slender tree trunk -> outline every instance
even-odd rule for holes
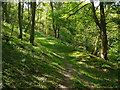
[[[7,10],[8,17],[7,20],[8,18],[8,23],[11,23],[10,17],[11,9],[11,3],[8,3],[7,6],[8,7]]]
[[[42,14],[39,14],[40,21],[39,26],[39,30],[41,31],[42,24],[41,26],[40,22],[41,23]]]
[[[34,33],[35,21],[35,16],[36,6],[36,2],[31,2],[31,6],[32,14],[32,23],[31,32],[30,39],[30,43],[34,44]]]
[[[7,2],[4,2],[3,5],[3,10],[4,18],[5,22],[9,23],[9,17],[8,10],[8,6]]]
[[[52,25],[54,32],[55,39],[57,37],[57,33],[56,29],[55,24],[54,16],[52,15]],[[53,4],[54,3],[50,2],[51,10],[52,10],[52,14],[54,13]]]
[[[22,2],[22,12],[21,10],[22,14],[21,17],[22,15],[22,21],[23,19],[24,14],[23,16],[24,13],[24,2]]]
[[[99,40],[99,36],[98,35],[95,41],[94,48],[94,50],[92,54],[96,55],[97,56],[98,44]]]
[[[92,1],[92,5],[93,17],[95,22],[98,26],[100,30],[100,37],[102,41],[101,50],[101,55],[100,53],[101,58],[105,59],[105,60],[109,59],[107,57],[107,47],[108,43],[107,39],[106,28],[105,18],[104,7],[103,2],[100,2],[100,21],[98,20],[95,9],[94,3]]]
[[[19,2],[18,5],[18,16],[19,24],[19,28],[20,34],[18,38],[22,39],[22,22],[21,9],[21,2]]]
[[[5,6],[6,9],[5,10],[6,22],[9,23],[9,13],[8,8],[11,8],[9,7],[8,7],[8,3],[6,1],[6,8]]]
[[[21,8],[21,12],[22,24],[22,28],[25,28],[24,19],[24,2],[20,3],[22,4]]]
[[[120,24],[118,24],[118,50],[119,58],[118,58],[120,61]],[[118,12],[118,20],[120,20],[120,14]]]
[[[28,5],[28,24],[25,28],[25,34],[27,32],[31,23],[30,14],[30,9],[29,2],[27,3]]]
[[[55,39],[57,36],[57,31],[58,30],[54,29]],[[53,26],[54,28],[54,25]]]
[[[30,6],[28,1],[28,22],[30,18]]]
[[[14,29],[14,25],[13,23],[12,27],[11,31],[12,29],[10,37],[12,37]]]
[[[61,20],[57,19],[59,20],[59,24],[56,25],[57,33],[57,38],[60,38],[60,28]],[[61,8],[62,3],[61,2],[57,2],[56,5],[57,6],[56,10],[60,10]],[[60,14],[58,11],[58,16]]]
[[[58,34],[57,38],[60,38],[60,27],[58,25]]]
[[[24,32],[26,33],[28,30],[31,23],[31,19],[26,27]]]
[[[48,10],[46,13],[46,19],[45,26],[46,24],[45,28],[45,32],[47,36],[47,31],[48,31],[46,27],[48,24],[47,23],[48,19],[47,21],[48,17],[47,19]]]
[[[2,2],[2,20],[4,21],[5,20],[4,13],[5,13],[4,6],[4,2]]]

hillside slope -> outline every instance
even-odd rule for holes
[[[61,41],[49,36],[40,33],[36,33],[35,38],[35,44],[33,45],[32,46],[29,42],[29,35],[24,33],[24,35],[23,40],[18,39],[17,36],[18,35],[17,31],[17,27],[16,27],[14,32],[11,39],[10,37],[9,40],[5,39],[6,36],[10,36],[10,27],[8,24],[4,24],[3,27],[3,37],[4,39],[2,44],[3,62],[3,87],[20,88],[116,88],[118,87],[117,80],[118,82],[118,77],[117,72],[118,74],[117,68],[114,64],[107,62],[106,61],[94,56],[94,55],[87,54],[81,50],[81,51],[70,45],[65,42],[61,42]]]

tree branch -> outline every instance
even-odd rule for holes
[[[72,9],[68,12],[66,13],[69,13],[75,9],[76,8],[84,2],[81,2]]]
[[[89,4],[88,2],[86,5],[85,3],[85,5],[81,7],[73,13],[72,14],[68,14],[70,15],[65,19],[67,19],[71,16],[75,14],[81,9]]]
[[[95,9],[94,2],[90,2],[92,3],[92,5],[93,17],[96,24],[100,27],[100,23],[97,17]]]

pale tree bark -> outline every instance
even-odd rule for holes
[[[95,42],[94,47],[94,51],[91,53],[93,54],[97,56],[98,47],[99,37],[100,36],[97,36]]]

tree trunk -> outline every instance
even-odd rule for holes
[[[32,21],[31,33],[30,38],[30,43],[34,44],[34,32],[35,20],[35,16],[36,6],[36,2],[31,2],[31,6],[32,14],[32,19],[31,17]]]
[[[95,41],[94,48],[94,50],[92,54],[96,55],[97,56],[98,45],[99,37],[98,35]]]
[[[58,19],[58,21],[57,22],[59,22],[59,24],[58,23],[56,24],[56,29],[57,29],[57,38],[60,38],[60,24],[61,24],[61,20],[60,19]],[[61,2],[58,2],[56,4],[57,7],[56,7],[56,10],[58,10],[59,11],[61,9],[62,3]],[[60,13],[58,12],[58,16]],[[59,17],[58,17],[59,18]]]
[[[57,33],[55,25],[54,14],[53,16],[54,11],[52,2],[50,2],[51,9],[52,13],[52,25],[54,32],[55,39],[57,37]]]
[[[12,37],[14,29],[14,25],[13,23],[11,30],[12,30],[11,33],[10,37]]]
[[[107,39],[106,28],[105,18],[104,7],[103,2],[100,2],[100,14],[101,18],[100,19],[101,31],[101,35],[102,45],[101,54],[101,58],[105,59],[105,60],[109,59],[107,57],[107,47],[108,43]]]
[[[22,22],[21,9],[21,2],[19,2],[18,5],[18,16],[19,24],[19,28],[20,34],[18,38],[22,39]]]
[[[45,26],[46,24],[45,28],[48,24],[47,25],[48,17],[47,19],[48,10],[46,13],[46,19]],[[45,29],[45,33],[47,36],[48,32],[46,31],[48,31],[46,27]]]
[[[3,2],[5,3],[2,3],[3,11],[3,15],[5,22],[9,23],[9,19],[8,8],[7,2]]]
[[[28,22],[30,18],[30,6],[28,1]]]
[[[54,31],[55,38],[57,38],[57,30],[55,28]],[[53,26],[54,28],[54,25]]]
[[[60,31],[60,27],[58,25],[58,34],[57,38],[60,38],[60,32],[59,34]]]
[[[9,18],[8,7],[8,3],[6,1],[5,5],[6,3],[5,8],[5,12],[6,22],[9,23]]]
[[[4,6],[4,2],[2,2],[2,18],[3,22],[5,19],[4,12],[5,14]]]
[[[93,17],[95,22],[96,23],[100,30],[100,37],[102,41],[101,50],[101,55],[100,53],[101,58],[105,59],[105,60],[109,59],[107,57],[107,47],[108,43],[107,39],[106,28],[105,18],[104,7],[103,2],[100,2],[100,22],[98,19],[96,14],[95,7],[93,2],[91,2],[92,4]]]
[[[25,28],[25,34],[27,32],[31,23],[30,13],[30,9],[29,2],[27,3],[28,5],[28,24]]]
[[[29,22],[27,26],[26,27],[24,32],[27,33],[28,30],[31,24],[31,20],[29,20]]]
[[[24,13],[24,2],[22,2],[22,12],[21,10],[22,14],[21,17],[22,15],[22,21],[23,19],[24,14],[23,16]]]

